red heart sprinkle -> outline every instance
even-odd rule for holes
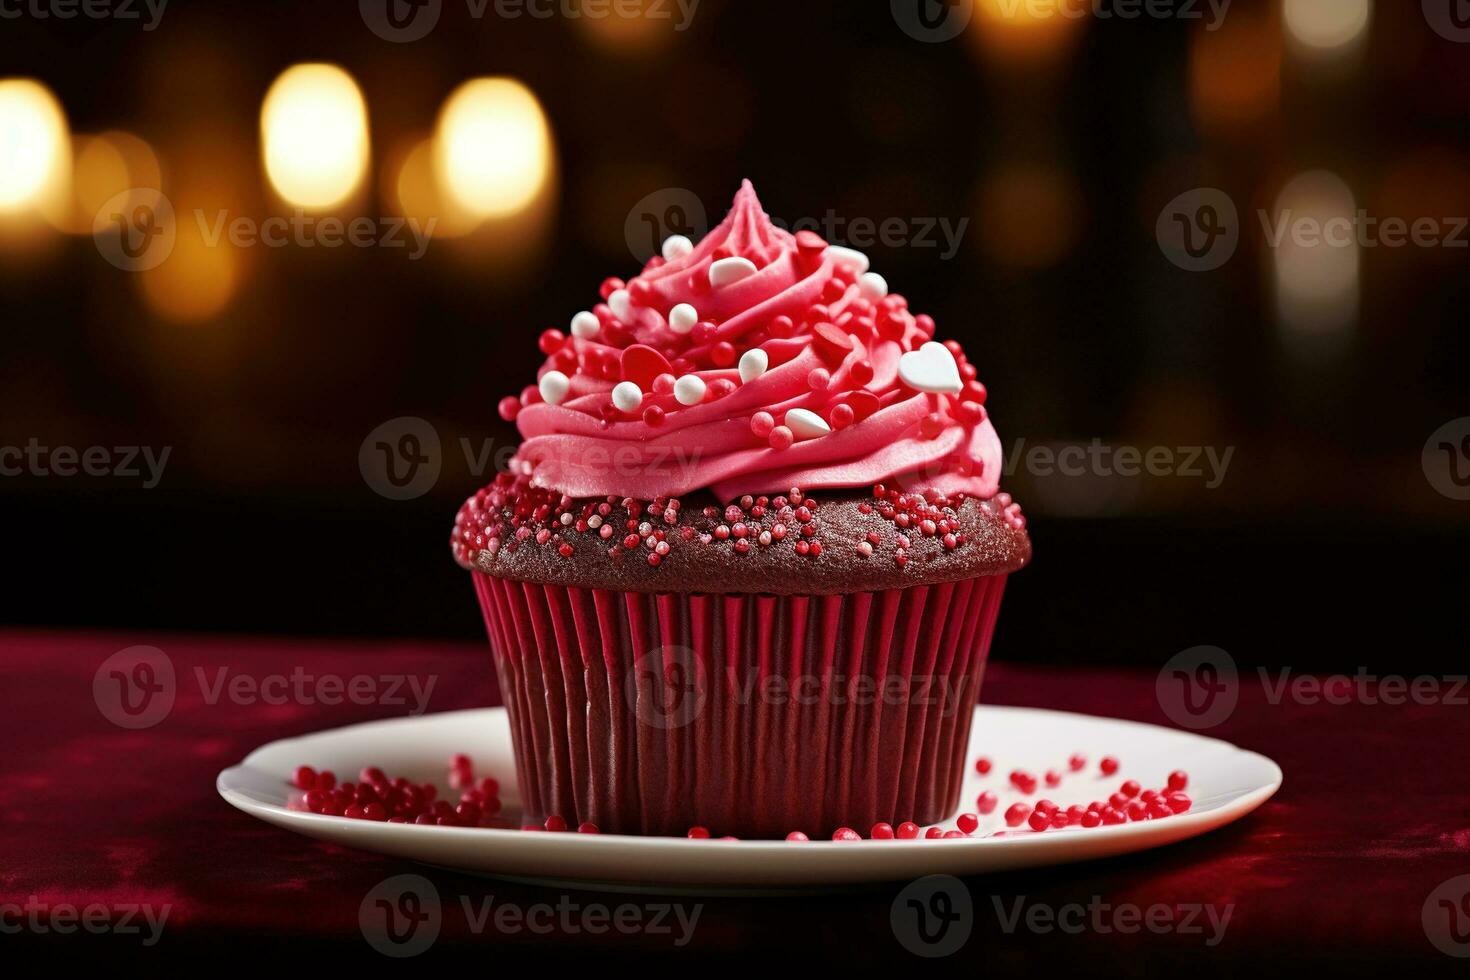
[[[849,335],[831,323],[817,323],[813,329],[813,344],[820,356],[832,363],[840,363],[853,349],[853,341]]]
[[[869,391],[855,391],[846,396],[845,403],[851,407],[858,422],[877,412],[881,405],[878,397]]]
[[[646,345],[634,345],[621,352],[621,371],[623,379],[635,383],[645,392],[652,391],[654,379],[664,373],[673,373],[668,361],[660,352]]]

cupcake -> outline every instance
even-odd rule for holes
[[[455,559],[472,574],[509,715],[525,819],[594,823],[605,832],[682,835],[698,825],[717,835],[769,837],[945,819],[957,806],[971,721],[1006,580],[1032,554],[1020,507],[998,489],[1002,448],[986,411],[986,390],[957,342],[936,342],[934,320],[911,310],[859,252],[774,226],[747,181],[724,222],[699,243],[674,235],[632,280],[605,280],[599,303],[539,337],[545,359],[536,384],[499,404],[524,438],[509,469],[463,504],[450,539]]]

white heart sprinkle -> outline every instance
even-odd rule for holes
[[[611,398],[614,406],[624,413],[632,413],[640,407],[643,399],[643,392],[637,384],[630,381],[622,381],[612,389]]]
[[[767,352],[760,348],[754,348],[745,352],[739,361],[738,370],[743,383],[748,383],[762,376],[769,367],[769,358]]]
[[[694,306],[687,303],[682,303],[673,307],[670,312],[668,321],[671,329],[677,334],[689,334],[698,321],[698,313]]]
[[[538,390],[544,402],[553,405],[559,405],[566,397],[569,392],[570,384],[569,377],[560,371],[552,370],[543,375],[538,384]]]
[[[865,273],[870,269],[870,261],[867,255],[857,250],[841,246],[831,245],[824,252],[824,257],[831,259],[835,265],[853,267],[858,275]]]
[[[858,283],[861,296],[870,302],[877,302],[888,295],[889,287],[884,277],[876,273],[870,272],[861,276]]]
[[[588,311],[582,311],[574,316],[570,325],[570,330],[573,336],[583,339],[593,338],[600,330],[600,322],[596,315]]]
[[[716,261],[709,268],[709,279],[712,286],[717,288],[730,285],[743,280],[757,273],[758,269],[751,260],[741,257],[731,257]]]
[[[675,380],[674,391],[676,400],[682,405],[691,406],[699,404],[704,398],[706,391],[706,383],[696,375],[685,375]]]
[[[797,439],[810,439],[830,434],[832,430],[826,421],[816,413],[806,409],[797,408],[786,411],[784,418],[784,423]]]
[[[922,345],[918,350],[905,353],[899,361],[899,376],[906,385],[916,390],[931,393],[959,394],[964,387],[952,352],[942,344],[931,341]]]
[[[674,261],[690,254],[694,248],[692,241],[688,237],[681,235],[674,235],[666,239],[662,247],[662,256],[667,261]]]
[[[615,291],[609,295],[607,302],[609,307],[617,318],[624,323],[630,323],[632,318],[632,303],[630,293],[625,289]]]

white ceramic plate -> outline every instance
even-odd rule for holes
[[[729,841],[460,828],[380,823],[288,810],[289,778],[298,764],[330,769],[348,779],[367,763],[419,781],[443,780],[447,760],[457,751],[471,754],[478,774],[499,777],[507,816],[515,817],[518,804],[507,715],[502,708],[470,710],[366,723],[266,744],[217,777],[217,790],[232,805],[267,822],[315,838],[365,850],[467,871],[626,890],[688,888],[717,890],[807,888],[904,879],[939,873],[962,875],[1079,861],[1153,848],[1200,835],[1245,816],[1274,794],[1283,778],[1274,761],[1216,739],[1140,723],[1039,709],[979,706],[973,728],[960,810],[973,810],[976,796],[987,788],[1000,794],[1000,807],[982,820],[979,835],[965,839],[850,842]],[[1105,798],[1127,777],[1158,788],[1174,768],[1188,771],[1193,808],[1182,815],[1116,826],[1031,832],[1024,827],[1001,836],[979,836],[1004,828],[1002,814],[1010,803],[1027,798],[1008,787],[1007,774],[1017,767],[1039,774],[1052,767],[1065,773],[1061,786],[1038,792],[1063,806]],[[1118,758],[1123,766],[1113,777],[1101,777],[1096,762],[1103,753]],[[1086,769],[1067,774],[1066,759],[1079,750],[1090,756]],[[974,771],[973,760],[981,754],[993,758],[993,771],[983,778]]]

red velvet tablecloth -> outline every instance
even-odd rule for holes
[[[788,963],[811,954],[827,965],[922,966],[890,925],[890,907],[903,884],[791,897],[628,896],[500,882],[320,844],[262,824],[228,806],[214,793],[215,774],[265,741],[410,710],[376,703],[271,703],[248,692],[273,679],[402,675],[436,678],[429,711],[493,704],[497,697],[485,647],[408,642],[343,642],[27,632],[0,633],[5,743],[0,798],[0,948],[161,966],[172,958],[217,962],[262,958],[282,967],[323,952],[343,964],[386,965],[358,925],[363,897],[388,876],[412,872],[430,877],[446,907],[441,933],[414,965],[538,963],[565,956],[614,960],[668,954],[682,961]],[[1232,717],[1210,733],[1274,757],[1287,774],[1282,792],[1250,818],[1194,841],[1107,861],[968,879],[974,923],[967,943],[941,964],[1004,969],[1068,968],[1146,976],[1184,965],[1215,976],[1299,960],[1367,974],[1389,965],[1465,975],[1470,963],[1439,948],[1470,954],[1470,882],[1440,886],[1470,871],[1470,781],[1465,772],[1470,710],[1443,685],[1439,703],[1400,705],[1273,697],[1263,684],[1246,681]],[[1156,699],[1152,671],[1021,668],[999,663],[986,679],[986,702],[1050,707],[1169,724]],[[521,907],[639,903],[651,922],[655,904],[700,905],[698,924],[683,944],[681,932],[565,931],[552,916],[550,934],[477,925],[461,911],[489,900]],[[175,667],[177,696],[166,718],[132,731],[113,723],[94,693],[94,678],[110,654],[136,643],[160,647]],[[1113,909],[1162,905],[1177,927],[1194,908],[1203,928],[1121,933]],[[1035,906],[1070,927],[1028,927]],[[1223,932],[1209,925],[1208,909],[1231,916]],[[241,684],[242,697],[223,694],[219,681]]]

